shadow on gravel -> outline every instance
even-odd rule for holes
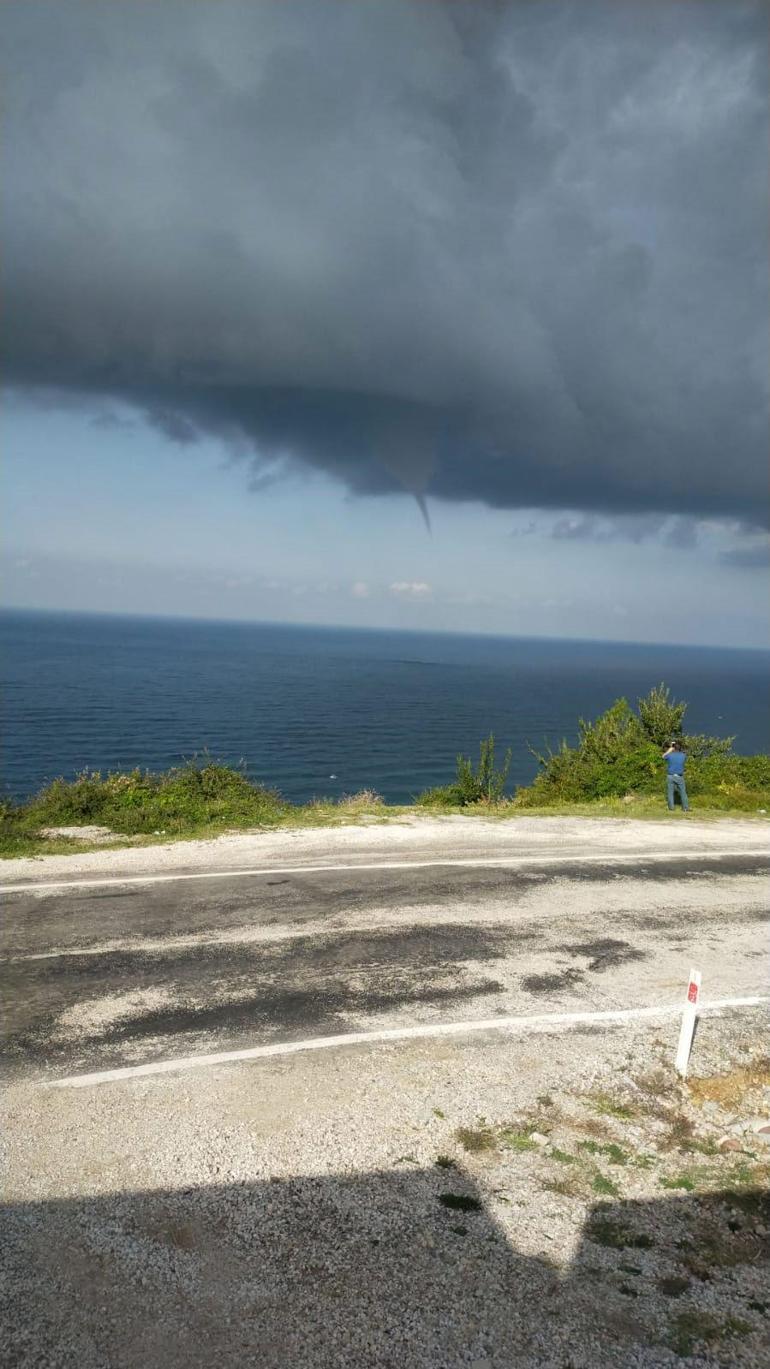
[[[56,1369],[178,1369],[218,1365],[270,1369],[503,1369],[522,1365],[550,1369],[598,1369],[675,1364],[707,1343],[710,1364],[760,1364],[764,1360],[763,1313],[770,1301],[766,1242],[755,1228],[768,1225],[768,1194],[750,1192],[599,1205],[590,1211],[571,1265],[564,1269],[516,1251],[463,1170],[404,1168],[391,1172],[209,1186],[13,1205],[3,1210],[4,1342],[8,1366],[52,1366]]]

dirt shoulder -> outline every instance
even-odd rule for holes
[[[726,819],[705,821],[679,815],[665,821],[574,817],[520,817],[503,821],[457,815],[440,816],[411,813],[382,824],[355,824],[337,828],[264,830],[227,834],[212,839],[179,841],[151,846],[7,859],[0,869],[2,885],[80,877],[113,877],[160,873],[247,869],[275,865],[303,865],[395,860],[492,859],[499,857],[643,856],[660,852],[756,852],[768,848],[768,826],[755,820]]]

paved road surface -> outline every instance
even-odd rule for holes
[[[516,865],[417,865],[407,858],[398,868],[296,869],[217,878],[146,880],[50,888],[36,887],[5,895],[5,1069],[17,1077],[53,1077],[208,1052],[393,1026],[522,1014],[622,1008],[677,1002],[692,962],[703,969],[705,999],[764,993],[768,863],[755,855],[713,852],[656,859],[641,852],[620,862],[597,854],[590,861],[532,854]]]

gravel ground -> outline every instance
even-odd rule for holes
[[[245,1365],[299,1369],[510,1369],[616,1369],[620,1366],[759,1366],[768,1363],[768,1147],[746,1127],[770,1109],[763,1014],[746,1010],[700,1020],[689,1087],[673,1081],[676,1022],[358,1048],[73,1090],[15,1083],[6,1093],[7,1202],[3,1224],[6,1361],[9,1365],[77,1369]]]
[[[765,819],[744,820],[724,819],[706,821],[679,813],[660,822],[605,818],[519,817],[507,820],[487,820],[477,817],[420,815],[416,813],[378,825],[354,824],[345,827],[232,833],[213,839],[175,842],[163,845],[9,859],[2,862],[2,883],[91,876],[108,878],[150,872],[236,869],[273,863],[332,863],[336,860],[462,859],[498,853],[503,856],[610,853],[616,855],[677,850],[735,852],[767,848],[768,825]]]

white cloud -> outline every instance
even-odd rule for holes
[[[365,599],[369,597],[370,592],[368,583],[363,581],[355,581],[351,588],[351,593],[353,597],[360,599]]]
[[[433,593],[432,586],[425,582],[415,582],[399,581],[391,584],[389,588],[391,593],[400,597],[412,599],[424,599],[431,598]]]

